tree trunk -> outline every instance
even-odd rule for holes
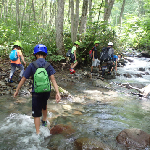
[[[88,2],[88,0],[83,0],[82,12],[81,21],[79,32],[79,34],[81,34],[85,32],[86,32],[86,28],[87,16]]]
[[[92,13],[91,8],[92,10],[92,0],[89,0],[89,19],[91,23],[92,21]]]
[[[107,24],[108,22],[109,17],[110,18],[112,7],[113,9],[113,5],[115,0],[105,0],[105,4],[104,15],[104,22],[105,20]]]
[[[1,11],[1,18],[3,18],[3,12],[4,4],[4,0],[2,0],[2,4]]]
[[[71,0],[71,39],[73,43],[74,41],[74,21],[75,23],[74,18],[75,20],[74,13],[74,0]]]
[[[24,0],[24,7],[23,11],[22,18],[20,25],[21,30],[22,28],[23,22],[25,14],[26,4],[26,0]]]
[[[19,6],[19,0],[16,0],[16,23],[18,27],[18,30],[21,30],[19,29],[20,27],[20,17],[19,13],[20,15]]]
[[[61,55],[65,54],[64,44],[63,37],[63,29],[64,15],[64,0],[57,0],[58,7],[57,8],[57,14],[56,29],[56,41],[57,51],[59,55]]]
[[[124,10],[126,0],[123,0],[123,2],[120,14],[119,19],[119,24],[121,24],[121,22]]]
[[[69,0],[69,4],[68,11],[68,22],[70,19],[70,15],[71,5],[71,1]]]
[[[74,0],[71,0],[71,39],[73,43],[77,40],[77,33],[78,29],[79,17],[79,0],[76,0],[76,14],[74,14]]]
[[[36,17],[35,13],[34,0],[32,0],[32,7],[34,18],[35,23],[36,21]]]

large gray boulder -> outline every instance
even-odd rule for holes
[[[146,146],[150,146],[150,134],[147,133],[139,129],[133,128],[131,129],[125,129],[119,133],[117,137],[116,138],[117,142],[124,145],[125,146],[131,148],[142,149],[148,147]]]

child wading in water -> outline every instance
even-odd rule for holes
[[[21,59],[26,67],[26,62],[24,61],[24,57],[21,51],[22,46],[20,42],[18,41],[17,41],[14,43],[13,50],[17,50],[18,59],[14,61],[11,60],[11,70],[10,75],[8,81],[10,83],[14,82],[13,81],[12,78],[14,73],[17,67],[18,68],[20,69],[18,70],[21,70],[18,80],[20,81],[22,77],[24,71],[24,67],[21,63]]]
[[[79,46],[80,44],[81,43],[77,41],[73,44],[75,45],[72,47],[71,54],[71,58],[70,56],[71,60],[70,61],[71,65],[70,74],[76,73],[75,72],[74,67],[75,69],[75,67],[78,63],[76,57],[76,50]]]
[[[15,93],[14,92],[14,96],[15,98],[18,94],[21,87],[27,79],[29,79],[30,76],[34,76],[35,73],[37,68],[35,67],[34,63],[36,63],[38,67],[45,67],[47,73],[55,89],[56,93],[56,100],[57,104],[59,102],[61,98],[59,92],[57,84],[54,77],[55,71],[53,67],[49,64],[47,63],[45,59],[47,54],[47,48],[45,45],[39,44],[34,47],[34,54],[37,59],[35,62],[29,64],[29,65],[25,71],[21,80],[20,83],[19,83]],[[34,118],[34,122],[36,130],[36,133],[39,134],[40,132],[40,118],[42,115],[42,126],[47,126],[47,100],[49,99],[50,95],[50,90],[47,92],[43,92],[39,93],[35,92],[36,86],[35,88],[33,83],[32,90],[32,115]],[[41,81],[43,82],[44,79],[42,77]],[[46,68],[45,65],[47,64],[48,64]]]

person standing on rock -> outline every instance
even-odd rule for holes
[[[93,69],[94,65],[96,68],[98,65],[100,71],[101,69],[100,64],[100,60],[98,60],[97,50],[97,46],[98,47],[100,42],[99,41],[95,41],[94,43],[95,45],[93,49],[92,50],[92,60],[91,73],[93,73]]]
[[[76,73],[75,72],[75,70],[74,69],[78,63],[77,60],[76,53],[76,49],[80,46],[80,42],[77,41],[73,44],[75,45],[72,47],[71,54],[71,58],[70,56],[71,60],[70,61],[71,65],[70,68],[71,66],[70,70],[70,74]]]
[[[61,99],[56,81],[54,76],[55,72],[54,68],[52,67],[50,63],[48,63],[45,59],[47,55],[47,48],[45,45],[39,44],[34,47],[34,54],[37,60],[29,64],[29,65],[26,69],[20,82],[14,94],[14,96],[15,98],[18,94],[21,87],[28,78],[34,76],[34,80],[33,78],[34,83],[32,86],[32,115],[34,118],[34,122],[36,130],[37,135],[39,135],[40,131],[40,118],[42,115],[42,126],[47,126],[47,100],[49,99],[50,95],[50,87],[51,89],[50,83],[50,79],[56,91],[56,102],[58,103],[60,100]],[[43,86],[47,86],[42,89],[41,89],[41,85]],[[42,69],[39,72],[38,71],[38,69]],[[42,76],[38,76],[38,74],[42,74],[40,75]],[[41,84],[37,84],[37,82],[39,83]],[[47,83],[49,84],[45,84],[45,82]],[[38,90],[42,90],[42,92],[40,91]],[[38,79],[37,76],[39,77]],[[37,71],[38,73],[37,75]],[[45,78],[46,77],[48,78]]]
[[[17,50],[17,53],[18,59],[14,61],[12,59],[11,62],[11,70],[10,75],[8,81],[10,83],[14,82],[13,81],[12,78],[14,73],[17,67],[18,68],[21,70],[19,77],[18,81],[19,80],[20,81],[22,77],[24,71],[24,67],[21,63],[21,59],[26,67],[26,62],[24,61],[24,57],[21,51],[22,47],[21,43],[18,41],[17,41],[14,43],[13,50]]]

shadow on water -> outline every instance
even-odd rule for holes
[[[145,60],[135,58],[136,66],[133,61],[133,63],[129,63],[123,68],[119,68],[118,71],[122,75],[110,81],[112,89],[106,89],[92,86],[92,80],[88,79],[84,79],[80,81],[68,83],[60,83],[60,85],[71,93],[75,98],[69,100],[64,98],[59,104],[56,104],[54,100],[48,101],[48,106],[49,110],[48,117],[53,118],[52,125],[62,124],[70,126],[75,132],[68,135],[60,134],[50,135],[49,129],[45,127],[41,127],[42,134],[39,139],[35,133],[35,129],[33,119],[31,116],[31,97],[25,98],[18,97],[18,100],[15,100],[11,97],[1,96],[0,101],[0,110],[1,108],[0,117],[0,149],[35,149],[68,150],[76,150],[74,143],[76,139],[81,138],[87,138],[95,140],[96,143],[101,142],[107,145],[112,149],[121,150],[126,149],[120,145],[116,141],[116,137],[123,129],[130,128],[138,128],[143,130],[148,133],[150,133],[149,117],[150,115],[150,103],[149,98],[141,98],[135,95],[131,94],[132,89],[126,89],[128,88],[117,86],[121,83],[127,82],[136,85],[141,84],[144,86],[150,83],[149,76],[143,75],[143,78],[137,78],[133,75],[136,73],[142,73],[137,70],[142,66],[137,65],[137,61],[141,61],[145,62]],[[131,72],[132,78],[125,78],[123,74]],[[141,67],[145,67],[147,72],[150,72],[149,68],[150,68],[149,64]],[[21,102],[25,99],[25,103]],[[74,113],[78,111],[78,114]],[[117,83],[119,84],[112,84]]]

